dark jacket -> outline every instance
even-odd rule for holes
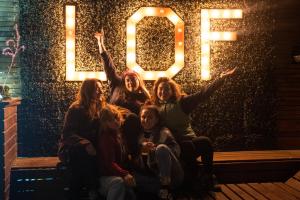
[[[87,110],[81,106],[77,104],[72,104],[69,108],[65,116],[65,118],[62,133],[62,141],[68,144],[73,145],[79,144],[81,140],[87,140],[91,142],[95,147],[96,145],[96,139],[99,126],[99,119],[91,119],[88,115]]]
[[[158,104],[160,111],[161,116],[165,125],[170,129],[177,141],[181,141],[186,139],[190,139],[196,137],[196,135],[193,130],[191,126],[191,121],[190,114],[198,105],[209,97],[210,97],[212,93],[220,87],[224,82],[224,77],[216,80],[212,83],[206,87],[202,87],[199,91],[195,93],[190,95],[182,96],[179,100],[175,101],[162,102]]]
[[[141,105],[149,98],[141,91],[134,93],[130,92],[126,92],[124,88],[125,88],[124,82],[121,76],[117,74],[116,69],[112,60],[112,59],[109,54],[105,51],[101,54],[104,64],[104,68],[110,87],[110,94],[109,103],[111,103],[128,109],[132,112],[138,115],[140,110]]]

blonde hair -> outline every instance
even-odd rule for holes
[[[122,114],[122,113],[119,109],[119,107],[109,104],[105,104],[102,108],[99,119],[100,121],[100,132],[106,131],[110,128],[108,128],[108,123],[114,120],[116,120],[121,124],[124,120]]]
[[[147,98],[148,99],[152,98],[151,97],[150,94],[145,85],[145,83],[143,79],[141,77],[137,72],[131,70],[127,70],[122,76],[123,85],[125,86],[125,77],[128,76],[135,76],[138,80],[139,84],[139,88],[138,88]]]

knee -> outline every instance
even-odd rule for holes
[[[115,187],[120,188],[126,187],[125,186],[125,184],[123,178],[119,177],[115,177],[111,182],[110,186],[111,184],[111,187],[117,188]]]
[[[168,146],[164,144],[160,144],[156,147],[156,151],[155,152],[157,156],[162,155],[168,155],[170,152],[170,150]]]
[[[208,151],[213,151],[213,146],[212,142],[208,137],[204,136],[199,136],[201,137],[198,137],[194,139],[193,138],[193,143],[194,143],[197,149],[206,149]]]

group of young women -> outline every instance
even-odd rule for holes
[[[76,100],[72,104],[67,111],[61,138],[60,158],[67,163],[72,173],[70,189],[71,199],[78,199],[80,188],[83,184],[88,188],[90,199],[97,199],[98,193],[108,200],[136,199],[135,191],[156,194],[161,199],[172,199],[171,190],[181,185],[188,173],[194,178],[200,175],[208,190],[214,189],[213,176],[213,147],[210,139],[204,136],[198,136],[191,127],[190,113],[204,100],[208,98],[212,93],[224,83],[225,79],[233,74],[235,69],[222,73],[219,78],[206,87],[191,95],[187,95],[182,92],[178,84],[171,79],[164,77],[160,78],[154,83],[152,97],[138,73],[127,70],[121,76],[117,74],[116,69],[111,58],[105,49],[103,32],[95,34],[111,91],[107,102],[103,96],[101,80],[93,79],[87,79],[83,81]],[[200,156],[204,166],[203,174],[197,174],[197,163],[196,158]]]

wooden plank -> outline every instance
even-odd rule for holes
[[[220,185],[223,193],[230,199],[233,200],[242,200],[238,195],[233,192],[230,188],[225,185]]]
[[[286,137],[288,138],[293,137],[295,138],[300,137],[300,132],[298,131],[282,131],[278,132],[277,138],[278,136],[277,140],[278,139],[281,137],[284,137],[282,138]]]
[[[291,160],[296,160],[300,159],[300,150],[276,150],[272,151],[250,151],[228,152],[216,152],[214,158],[214,162],[220,162],[218,163],[226,162],[256,161],[264,161]],[[55,167],[58,161],[59,161],[57,157],[34,157],[32,158],[18,158],[14,163],[13,168],[31,168],[35,166],[46,167]],[[198,159],[201,161],[201,158]]]
[[[277,122],[278,126],[278,130],[281,131],[300,131],[300,120],[281,120]]]
[[[300,106],[293,106],[295,107],[289,106],[278,106],[278,109],[281,111],[290,111],[295,110],[296,111],[300,111]]]
[[[251,161],[272,160],[282,160],[299,159],[300,157],[300,150],[275,150],[271,151],[248,151],[228,152],[215,152],[214,157],[214,161],[222,162],[239,161]]]
[[[207,193],[205,194],[202,196],[201,195],[201,199],[206,200],[214,200],[214,198],[212,197]]]
[[[39,168],[55,168],[57,164],[59,161],[58,157],[44,157],[26,158],[22,158],[18,157],[13,163],[12,168],[15,169],[22,169]]]
[[[254,200],[254,199],[251,195],[247,194],[248,193],[237,186],[238,185],[232,184],[226,184],[227,188],[228,187],[243,199],[246,200]]]
[[[286,180],[286,184],[292,187],[298,191],[300,191],[300,183],[297,179],[291,178],[287,181]]]
[[[287,192],[279,187],[271,183],[263,183],[260,185],[262,185],[273,193],[277,196],[282,199],[289,200],[297,200],[297,198]]]
[[[282,199],[275,195],[269,190],[266,188],[262,186],[264,185],[257,183],[248,183],[249,186],[258,191],[266,197],[272,200],[282,200]]]
[[[299,181],[300,181],[300,171],[298,171],[293,177]]]
[[[300,199],[300,191],[298,191],[288,185],[285,184],[281,182],[275,182],[274,184],[279,187],[280,187],[289,193],[296,197]]]
[[[215,193],[210,193],[211,197],[212,197],[216,200],[231,200],[225,196],[222,192],[213,192]]]
[[[250,185],[244,184],[237,184],[238,188],[239,187],[246,192],[255,198],[255,199],[260,200],[268,200],[267,198],[258,191],[249,186]]]

